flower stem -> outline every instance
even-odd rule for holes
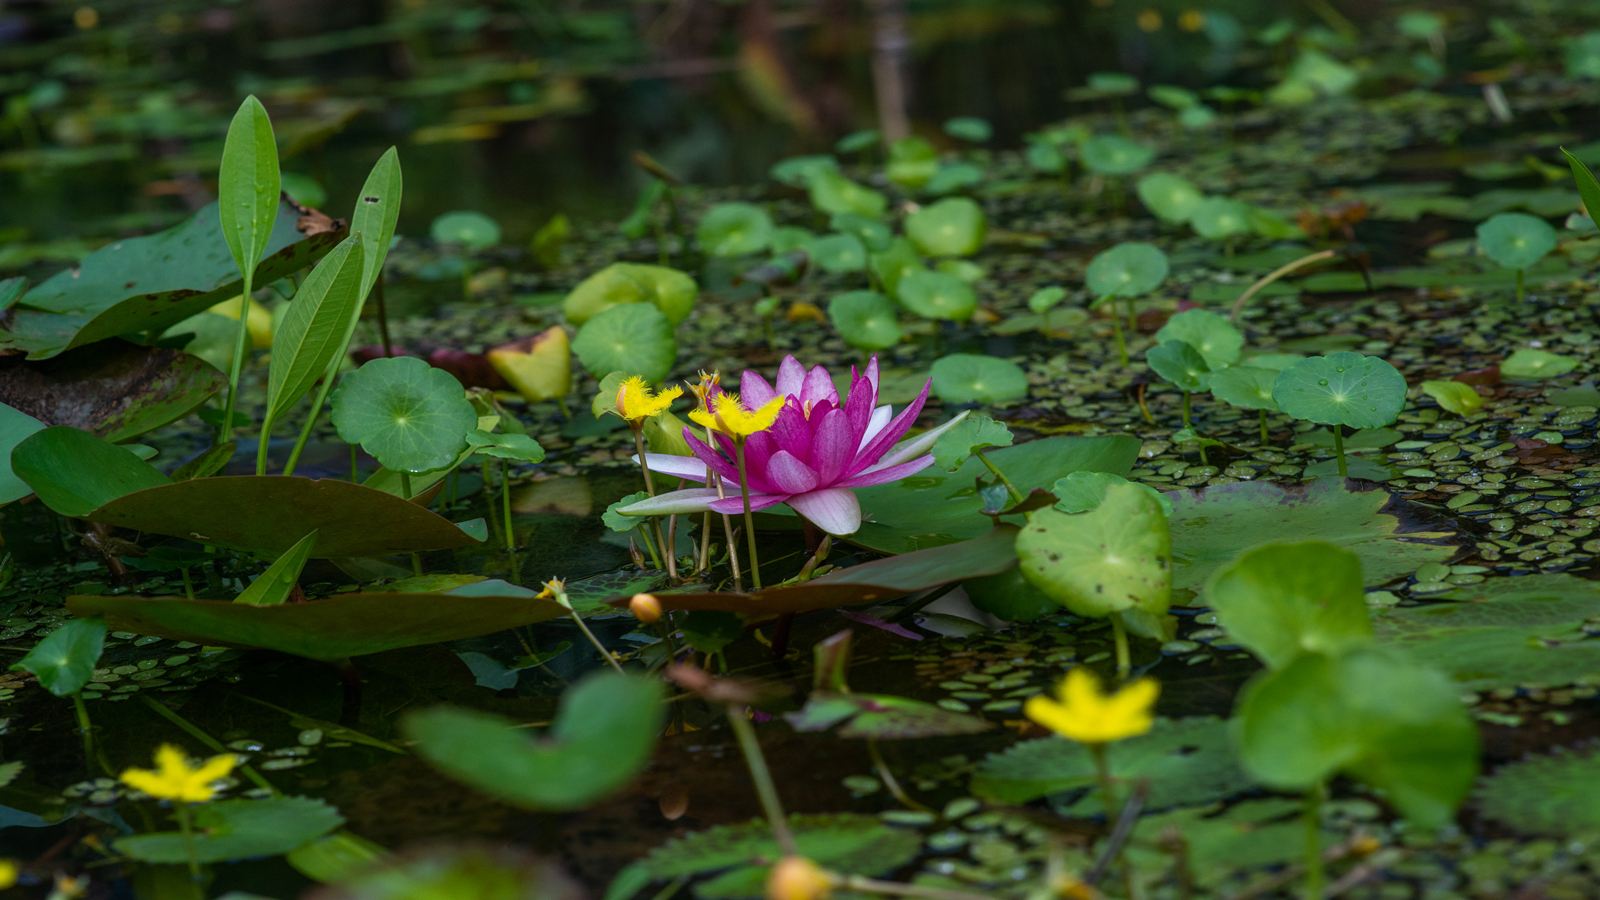
[[[509,489],[510,479],[510,469],[509,462],[502,460],[500,468],[501,472],[501,500],[505,545],[508,552],[515,552],[515,545],[511,501]]]
[[[248,317],[253,286],[254,269],[248,266],[249,271],[243,271],[238,318],[233,355],[230,361],[229,378],[222,419],[218,429],[217,444],[223,444],[231,438],[233,431],[233,415],[237,401],[238,387],[249,340]]]
[[[198,879],[200,875],[199,865],[194,845],[193,834],[187,803],[179,802],[176,807],[176,812],[181,832],[183,836],[190,874],[192,879]]]
[[[578,612],[568,606],[570,616],[590,643],[594,646],[604,660],[616,671],[620,674],[624,671],[613,655],[597,638]]]
[[[87,709],[80,692],[72,694],[77,724],[82,740],[86,766],[91,765],[94,758],[94,750],[91,724]]]
[[[781,803],[776,787],[756,736],[743,707],[730,706],[727,711],[729,722],[747,765],[765,816],[768,821],[781,852],[787,856],[798,855],[798,848]]]
[[[677,581],[676,562],[674,548],[669,542],[658,520],[652,517],[651,525],[661,552],[661,556],[670,579]],[[647,495],[651,498],[655,496],[652,475],[647,462],[642,427],[630,422]]]
[[[1259,415],[1259,422],[1260,442],[1265,447],[1270,441],[1268,426],[1267,411],[1263,409],[1258,411]]]
[[[749,566],[754,588],[759,591],[762,587],[753,519],[751,507],[744,446],[742,442],[736,445],[736,454],[743,507],[743,513],[749,556]]]
[[[1020,491],[1006,476],[987,456],[981,449],[974,454],[1004,486],[1014,504],[1023,502],[1024,496]]]
[[[1115,822],[1118,817],[1119,807],[1117,802],[1105,744],[1101,743],[1090,743],[1085,745],[1089,750],[1095,765],[1097,779],[1105,809],[1108,825]]]
[[[1304,818],[1305,828],[1305,860],[1306,873],[1304,887],[1304,897],[1308,900],[1319,900],[1323,895],[1324,874],[1321,843],[1321,807],[1326,788],[1321,781],[1308,790],[1305,797]]]
[[[1525,294],[1525,275],[1523,269],[1516,269],[1516,299],[1519,305],[1523,302]]]
[[[1337,463],[1337,470],[1341,479],[1348,478],[1348,470],[1344,447],[1341,424],[1334,424],[1333,429],[1334,446]]]
[[[1119,315],[1113,310],[1112,320],[1118,353],[1121,365],[1125,367],[1131,364],[1125,336]]]
[[[1188,391],[1184,391],[1182,395],[1182,424],[1184,428],[1191,428],[1192,397]]]
[[[929,808],[908,795],[883,758],[877,739],[869,737],[867,743],[869,755],[880,779],[894,798],[907,808],[928,813]]]
[[[1128,639],[1124,624],[1119,616],[1114,614],[1109,617],[1112,627],[1117,671],[1117,675],[1120,680],[1125,680],[1129,677],[1131,670],[1131,660]]]

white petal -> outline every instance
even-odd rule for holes
[[[908,461],[928,452],[939,437],[952,428],[966,417],[969,412],[963,411],[951,420],[917,436],[903,441],[891,449],[873,465],[875,469]]]
[[[859,529],[861,522],[861,510],[854,494],[848,489],[833,488],[814,491],[789,497],[786,503],[803,517],[827,533],[841,536],[851,534]]]
[[[710,503],[718,499],[717,491],[709,488],[696,488],[675,491],[647,498],[618,509],[619,514],[633,516],[664,515],[706,511]]]
[[[647,453],[646,458],[651,473],[703,482],[707,480],[705,464],[695,457],[665,454]],[[640,460],[636,454],[630,458],[636,466]]]
[[[874,409],[862,439],[857,449],[863,448],[888,426],[893,417],[892,408],[887,404]]]

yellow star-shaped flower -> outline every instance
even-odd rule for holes
[[[1044,696],[1028,699],[1023,712],[1035,722],[1070,740],[1086,744],[1105,744],[1144,734],[1153,726],[1153,706],[1159,694],[1159,685],[1154,679],[1141,678],[1112,693],[1103,692],[1098,677],[1088,668],[1079,666],[1070,670],[1055,692],[1059,700]]]
[[[690,412],[690,418],[702,426],[740,440],[771,428],[784,404],[785,397],[775,397],[755,411],[748,411],[741,405],[736,394],[723,392],[713,398],[713,411],[697,409]]]
[[[654,393],[647,382],[641,377],[634,376],[625,380],[618,390],[615,407],[615,411],[623,418],[633,423],[637,423],[656,416],[666,411],[683,392],[681,387],[675,386],[664,389],[658,393]]]
[[[156,770],[128,768],[119,775],[121,782],[152,797],[186,803],[202,803],[210,801],[217,794],[214,783],[230,774],[238,759],[232,754],[217,755],[195,766],[179,747],[164,743],[155,752]]]

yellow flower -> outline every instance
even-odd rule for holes
[[[14,860],[0,859],[0,891],[15,886],[20,877],[20,867]]]
[[[216,793],[213,783],[229,775],[238,760],[232,753],[212,757],[195,767],[179,747],[163,743],[155,753],[156,770],[129,768],[121,773],[120,779],[123,783],[152,797],[188,803],[202,803],[212,800]]]
[[[657,416],[668,409],[674,401],[683,394],[682,388],[675,386],[664,389],[658,394],[653,393],[647,382],[641,377],[634,376],[625,380],[619,388],[616,400],[616,411],[622,418],[635,423]]]
[[[724,392],[716,395],[713,400],[714,413],[699,408],[690,412],[690,418],[696,423],[739,440],[771,428],[784,404],[785,397],[775,397],[755,411],[747,411],[739,402],[737,395]]]
[[[799,856],[786,856],[772,867],[766,886],[766,900],[823,900],[831,895],[834,885],[834,879],[810,859]]]
[[[1087,668],[1080,666],[1070,670],[1057,689],[1059,701],[1045,696],[1030,698],[1023,709],[1028,718],[1070,740],[1088,744],[1102,744],[1140,735],[1149,731],[1153,723],[1153,707],[1159,693],[1159,685],[1154,679],[1141,678],[1110,694],[1103,693],[1098,677]]]
[[[715,371],[709,373],[700,369],[696,383],[690,383],[689,389],[698,400],[699,406],[704,407],[707,401],[707,397],[711,395],[714,389],[720,386],[720,373]]]

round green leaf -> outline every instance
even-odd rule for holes
[[[979,403],[1006,403],[1024,398],[1028,392],[1027,374],[1018,366],[1010,361],[993,357],[969,354],[953,354],[935,361],[931,368],[934,394],[948,404]]]
[[[1459,688],[1441,673],[1372,647],[1334,657],[1313,653],[1302,654],[1282,669],[1257,677],[1243,690],[1236,713],[1240,757],[1246,771],[1270,787],[1303,791],[1337,773],[1344,773],[1382,792],[1386,800],[1415,825],[1429,829],[1447,823],[1472,787],[1478,772],[1478,739],[1476,727],[1459,700]]]
[[[974,143],[986,143],[991,139],[993,131],[989,122],[982,118],[969,116],[950,118],[943,124],[943,129],[947,135],[962,140]]]
[[[828,310],[830,320],[842,339],[851,346],[864,350],[879,350],[894,346],[899,343],[903,335],[898,319],[898,309],[890,299],[874,291],[854,291],[835,296],[829,303]]]
[[[1201,200],[1194,208],[1189,218],[1190,224],[1200,236],[1210,240],[1225,240],[1247,233],[1251,230],[1250,206],[1238,201],[1221,197],[1212,197]]]
[[[342,378],[332,397],[332,420],[341,438],[350,443],[359,444],[388,470],[415,473],[450,467],[466,446],[466,435],[476,427],[477,416],[459,381],[448,373],[414,357],[375,358]]]
[[[814,173],[808,183],[809,198],[815,208],[827,215],[854,214],[873,219],[881,219],[888,209],[888,199],[884,194],[866,187],[845,177],[837,171],[823,169]]]
[[[1477,226],[1476,234],[1479,248],[1493,261],[1504,268],[1522,270],[1529,269],[1557,246],[1557,232],[1544,220],[1525,213],[1498,213]]]
[[[586,368],[597,377],[617,371],[640,375],[653,384],[668,377],[677,353],[677,346],[671,323],[663,313],[652,305],[628,304],[606,310],[587,322],[579,331],[572,344],[572,349]]]
[[[1028,299],[1027,304],[1031,312],[1042,314],[1060,304],[1068,296],[1065,288],[1058,286],[1047,286],[1035,291]]]
[[[749,203],[734,202],[715,205],[700,220],[696,233],[697,243],[704,252],[714,257],[733,257],[751,255],[767,248],[771,239],[773,227],[772,219],[764,209]]]
[[[590,675],[564,693],[552,727],[544,737],[533,739],[512,721],[478,711],[440,706],[407,715],[402,729],[416,744],[416,753],[447,776],[514,805],[533,810],[573,810],[590,804],[628,784],[649,761],[665,716],[663,689],[657,680],[605,671]]]
[[[1202,355],[1185,341],[1171,340],[1152,347],[1146,352],[1146,360],[1151,369],[1160,377],[1187,393],[1198,393],[1206,390],[1210,382],[1211,372]]]
[[[896,297],[903,306],[915,313],[929,319],[964,321],[971,317],[977,306],[977,297],[973,288],[959,277],[943,272],[921,269],[909,273],[900,278],[895,290]]]
[[[769,174],[773,179],[791,187],[805,188],[816,175],[826,172],[838,173],[838,162],[830,155],[803,155],[784,159],[773,165],[769,170]]]
[[[38,679],[41,686],[57,697],[73,696],[88,683],[102,654],[107,629],[106,620],[96,617],[71,620],[60,626],[40,641],[11,668],[28,671]]]
[[[1136,184],[1136,192],[1140,200],[1152,213],[1165,222],[1177,224],[1189,221],[1205,198],[1198,188],[1186,179],[1170,173],[1157,173],[1144,175]]]
[[[1029,513],[1027,526],[1018,534],[1016,546],[1022,572],[1028,581],[1076,615],[1102,617],[1119,611],[1136,610],[1152,616],[1164,615],[1169,604],[1171,583],[1171,547],[1166,515],[1147,489],[1131,484],[1107,485],[1104,498],[1092,511],[1071,515],[1049,507]]]
[[[1277,411],[1278,407],[1273,395],[1274,386],[1279,374],[1276,370],[1247,365],[1230,367],[1211,373],[1209,387],[1213,396],[1237,409]]]
[[[933,257],[952,256],[969,256],[981,250],[986,230],[986,218],[981,207],[971,199],[954,196],[923,207],[906,218],[905,227],[907,236],[922,254]]]
[[[1294,543],[1271,543],[1255,547],[1213,575],[1205,590],[1205,602],[1214,609],[1230,637],[1257,655],[1270,668],[1281,668],[1303,652],[1339,653],[1372,642],[1372,628],[1365,600],[1360,560],[1354,553],[1326,541],[1306,541]]]
[[[1081,144],[1080,153],[1084,164],[1091,171],[1098,174],[1116,176],[1131,174],[1145,167],[1154,159],[1155,153],[1153,149],[1121,136],[1108,134],[1091,136]]]
[[[905,189],[914,190],[922,187],[933,177],[938,167],[937,151],[929,142],[919,137],[912,136],[898,139],[889,146],[889,158],[885,168],[885,174],[891,182]]]
[[[692,310],[698,293],[698,286],[688,274],[667,267],[634,263],[613,263],[587,277],[572,290],[563,301],[563,313],[574,325],[582,325],[605,310],[624,304],[645,303],[655,305],[674,326],[684,320]]]
[[[481,213],[470,211],[451,211],[434,218],[430,228],[430,236],[439,243],[460,245],[472,249],[484,249],[498,244],[501,238],[500,228],[494,220]]]
[[[1013,566],[1004,572],[994,575],[970,579],[961,585],[976,608],[1006,621],[1021,622],[1033,621],[1059,612],[1061,607],[1026,580],[1018,567]]]
[[[1096,255],[1087,268],[1086,279],[1091,292],[1098,298],[1109,297],[1128,298],[1142,296],[1156,290],[1168,276],[1169,266],[1166,254],[1152,244],[1139,242],[1118,244]]]
[[[1155,336],[1157,341],[1179,340],[1188,344],[1198,351],[1212,370],[1220,370],[1239,361],[1245,336],[1224,316],[1206,309],[1191,309],[1173,315]]]
[[[1170,518],[1173,509],[1171,501],[1163,494],[1148,485],[1134,482],[1114,473],[1091,471],[1077,471],[1055,480],[1049,491],[1058,499],[1054,506],[1058,510],[1068,513],[1078,513],[1087,512],[1099,506],[1104,498],[1107,488],[1112,485],[1131,484],[1148,492],[1159,504],[1164,514]]]
[[[817,266],[830,273],[838,274],[863,271],[867,262],[867,251],[860,238],[851,234],[829,234],[810,241],[803,247]]]
[[[1552,754],[1527,758],[1500,767],[1488,778],[1479,793],[1478,806],[1488,818],[1511,826],[1522,832],[1563,839],[1576,835],[1600,834],[1600,803],[1595,803],[1594,786],[1600,783],[1600,750],[1589,749],[1584,751],[1560,750]]]
[[[1342,351],[1323,356],[1311,357],[1289,366],[1279,376],[1274,387],[1274,399],[1282,411],[1298,419],[1328,425],[1342,425],[1354,428],[1377,428],[1393,423],[1404,406],[1407,387],[1403,376],[1389,363],[1377,357]]]

